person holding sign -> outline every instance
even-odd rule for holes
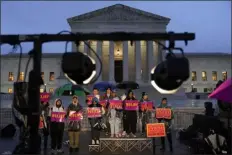
[[[99,145],[100,141],[99,143],[100,136],[100,132],[102,128],[101,125],[102,115],[106,114],[105,113],[105,109],[101,106],[103,105],[99,104],[99,100],[97,98],[93,98],[92,103],[92,104],[88,106],[88,116],[91,127],[91,131],[92,145]]]
[[[64,107],[62,105],[62,100],[60,99],[56,99],[55,102],[54,106],[50,109],[49,114],[49,115],[51,119],[50,131],[51,135],[51,144],[52,154],[55,154],[56,152],[61,153],[63,152],[62,147],[63,136],[64,130],[64,124],[65,114]]]
[[[172,142],[171,126],[172,120],[174,118],[173,111],[172,111],[170,106],[168,106],[167,102],[167,98],[163,98],[160,105],[157,108],[157,109],[162,108],[169,109],[171,110],[170,119],[164,118],[157,118],[158,117],[156,112],[156,117],[158,121],[160,123],[165,123],[166,132],[167,138],[169,143],[170,151],[173,151]],[[165,138],[163,137],[161,137],[161,142],[162,146],[161,150],[164,151],[165,149]]]
[[[69,120],[68,127],[68,133],[70,149],[70,152],[77,151],[79,150],[79,138],[81,127],[81,122],[80,122],[83,116],[82,115],[82,107],[79,103],[78,97],[75,94],[72,98],[72,102],[68,107],[66,116],[68,117],[68,122]]]
[[[135,135],[136,133],[137,118],[138,114],[137,116],[138,110],[138,102],[139,104],[138,100],[135,99],[134,95],[132,90],[129,90],[127,94],[127,96],[126,98],[123,102],[124,115],[125,119],[125,123],[126,137],[129,137],[130,133],[131,135],[131,136],[135,138],[137,136]]]
[[[106,92],[101,98],[101,100],[106,100],[107,101],[106,104],[106,109],[105,107],[106,115],[104,117],[104,121],[107,127],[105,135],[106,134],[107,136],[110,132],[110,130],[109,117],[107,116],[108,110],[107,108],[109,107],[109,100],[113,99],[112,98],[112,91],[110,87],[108,88],[107,88]]]
[[[142,97],[140,101],[139,110],[139,117],[142,123],[142,136],[144,136],[146,132],[146,124],[149,123],[149,118],[151,118],[151,111],[152,111],[154,107],[153,108],[153,103],[151,102],[149,102],[148,95],[146,92],[143,92],[142,95]],[[150,103],[152,105],[147,105]]]
[[[112,139],[115,135],[116,138],[120,137],[120,133],[119,135],[120,129],[121,120],[120,117],[120,111],[118,111],[122,109],[119,109],[115,106],[111,105],[116,101],[119,101],[120,99],[120,98],[116,96],[116,92],[114,89],[112,92],[112,100],[109,101],[108,110],[108,114],[107,114],[109,118],[109,122],[111,131],[111,137]]]
[[[41,110],[41,115],[43,126],[42,132],[43,134],[44,146],[44,150],[48,149],[47,148],[47,144],[49,133],[49,131],[50,127],[49,129],[50,124],[49,109],[49,103],[47,102],[41,102],[41,108],[40,106]]]

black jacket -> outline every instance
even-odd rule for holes
[[[68,126],[68,130],[71,131],[80,131],[81,129],[81,122],[79,121],[69,121]],[[80,104],[74,105],[76,104],[71,103],[68,107],[67,111],[67,115],[66,115],[68,118],[70,111],[72,111],[81,112],[83,108],[82,107]]]

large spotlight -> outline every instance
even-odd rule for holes
[[[154,88],[159,92],[162,94],[175,94],[185,80],[186,81],[189,77],[189,62],[187,58],[183,57],[179,57],[169,56],[165,61],[154,67],[151,71],[151,83]]]
[[[63,71],[65,76],[69,79],[69,81],[76,85],[77,84],[89,84],[96,74],[96,64],[94,59],[87,55],[83,53],[79,52],[71,52],[69,53],[64,53],[63,55],[61,67]]]

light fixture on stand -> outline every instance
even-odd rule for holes
[[[48,92],[46,90],[46,84],[44,84],[44,92]]]

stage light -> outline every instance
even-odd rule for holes
[[[94,59],[84,53],[78,52],[72,52],[70,53],[65,53],[63,54],[61,67],[63,71],[66,78],[72,83],[76,85],[77,84],[89,84],[96,74],[96,64]]]
[[[189,62],[187,58],[183,57],[179,57],[169,56],[167,59],[156,66],[151,70],[151,83],[154,88],[159,92],[162,94],[172,94],[176,93],[184,81],[186,81],[189,77]]]

